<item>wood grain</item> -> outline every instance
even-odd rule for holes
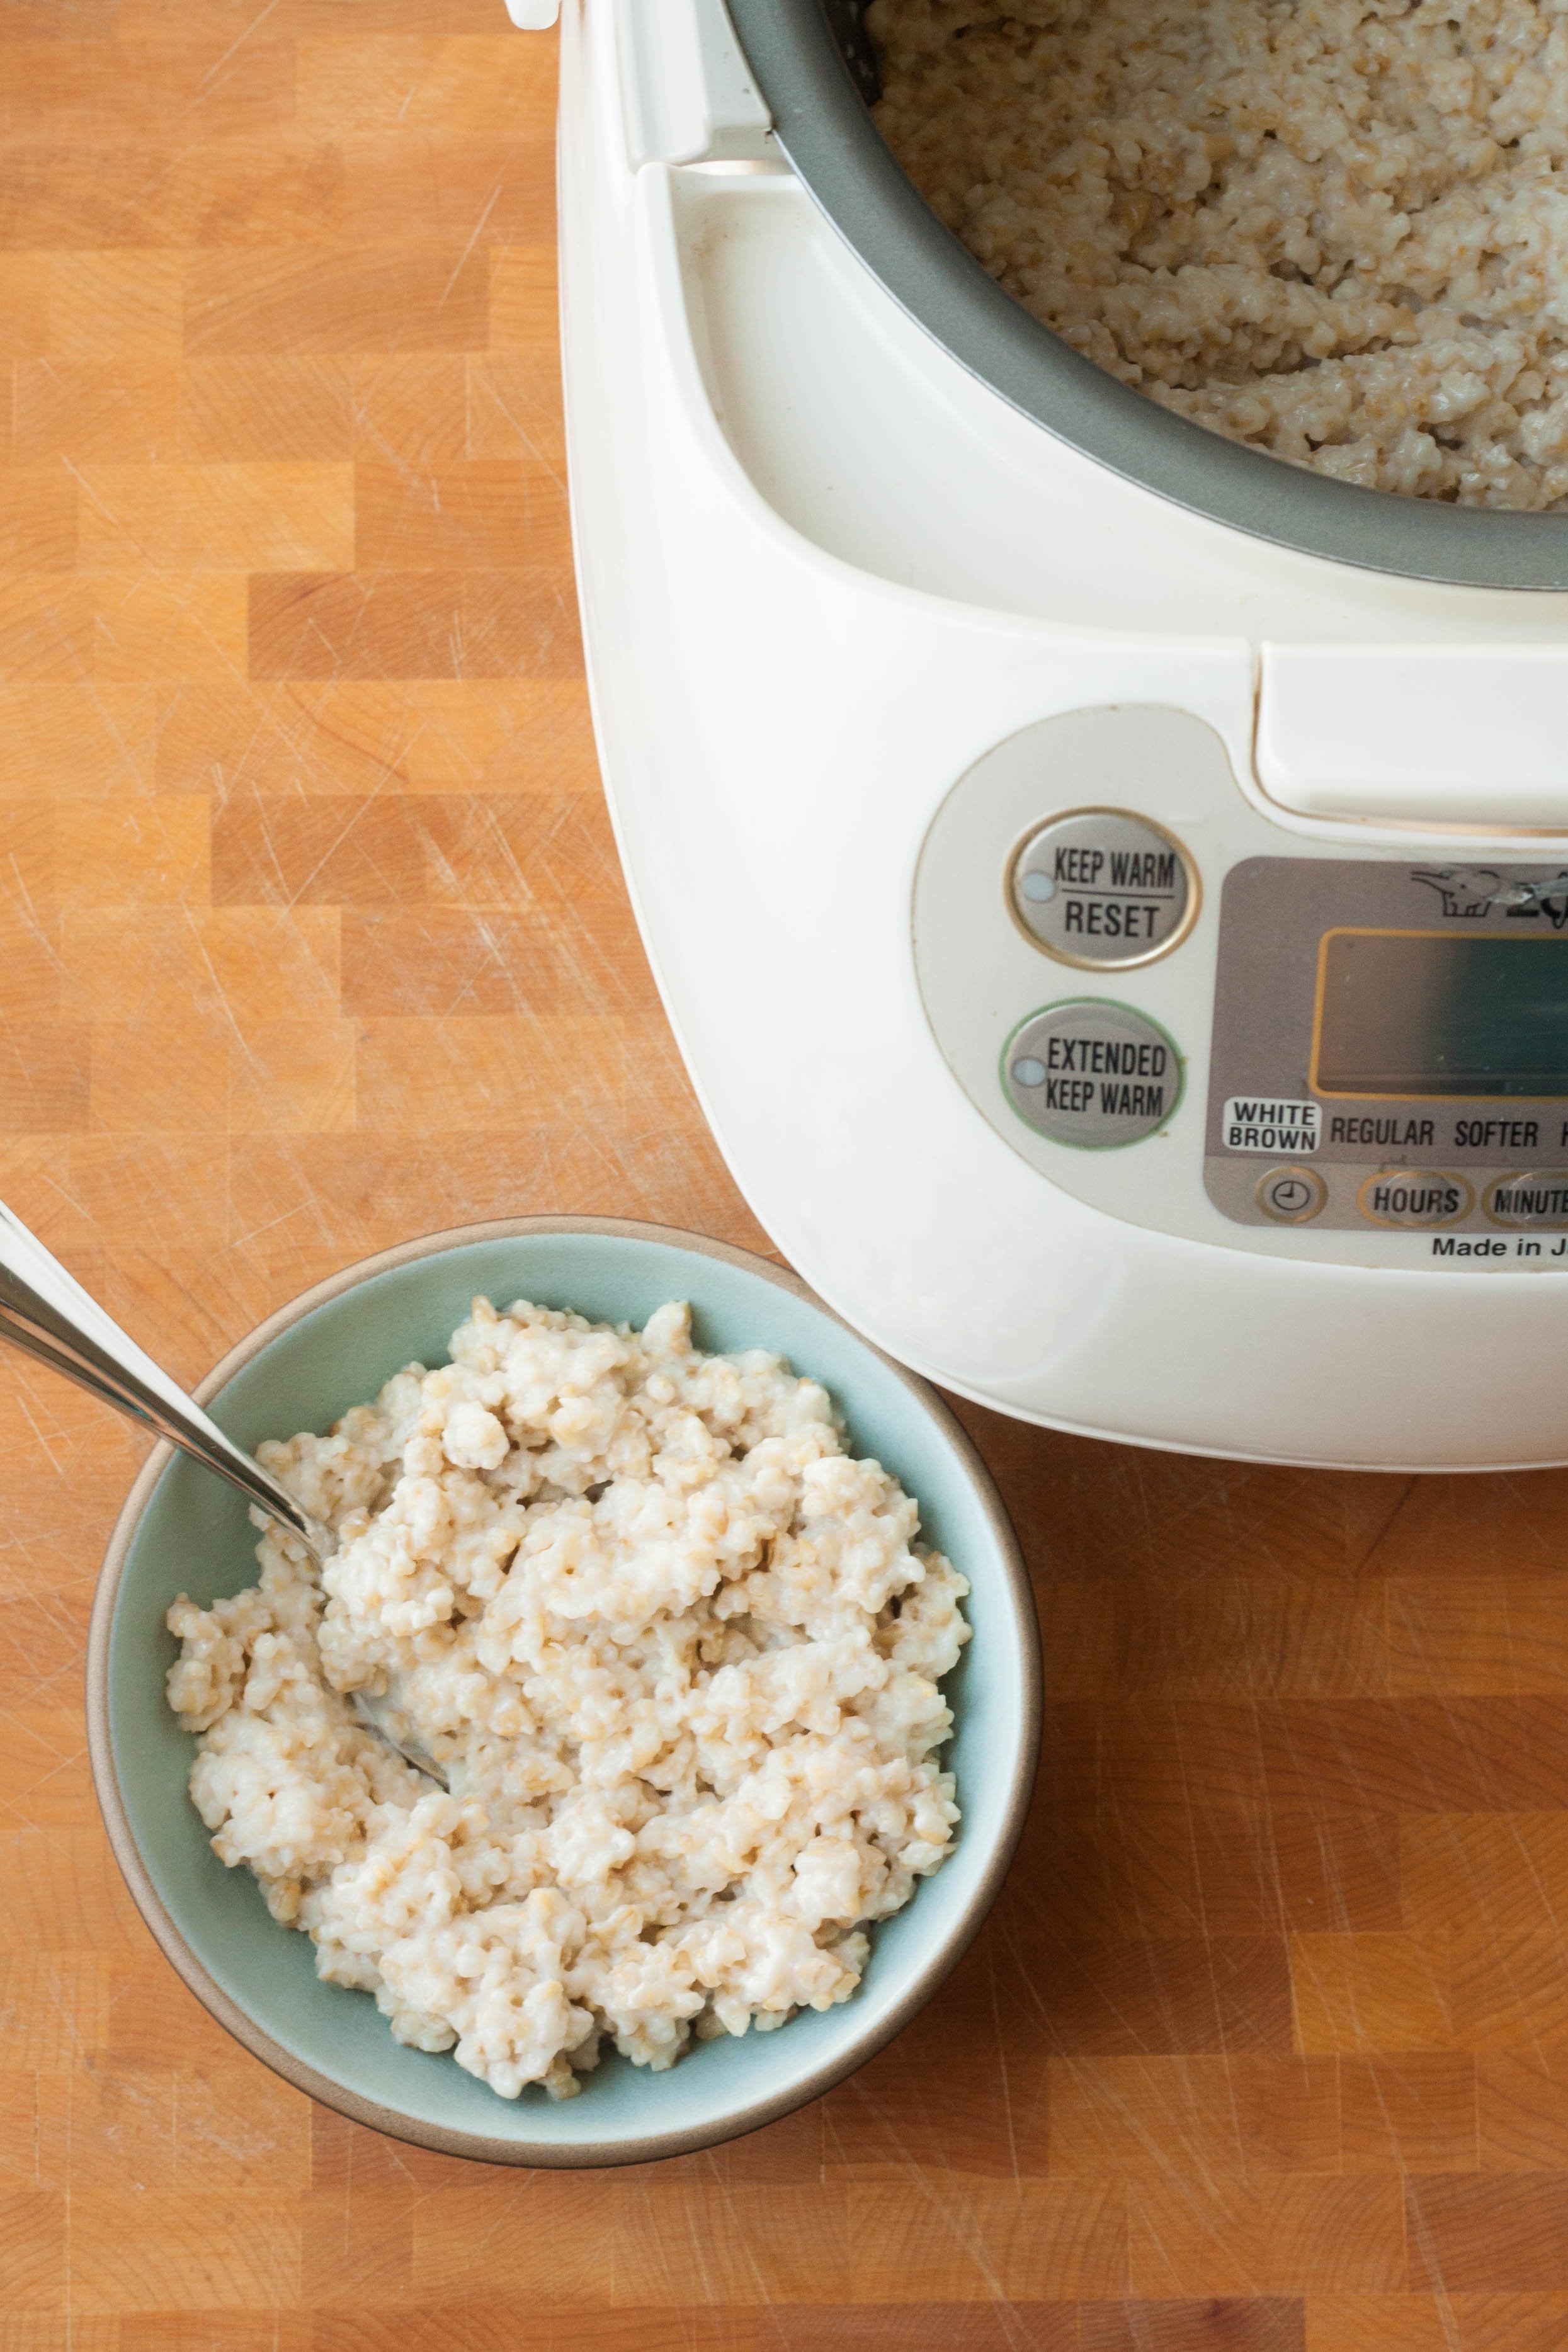
[[[1038,1433],[964,1408],[1016,1514],[1040,1592],[1051,1700],[1042,1784],[1022,1856],[991,1924],[951,1984],[893,2047],[826,2100],[746,2143],[628,2175],[496,2174],[376,2139],[279,2084],[212,2026],[153,1950],[108,1859],[86,1773],[79,1692],[85,1618],[106,1534],[142,1450],[130,1430],[16,1358],[0,1374],[0,2352],[1563,2352],[1568,2300],[1568,1475],[1412,1481],[1184,1461]],[[767,1247],[716,1156],[657,1007],[599,799],[570,574],[554,328],[551,41],[515,35],[484,0],[0,0],[0,1192],[158,1353],[192,1378],[273,1307],[335,1267],[421,1230],[529,1209],[641,1213]]]

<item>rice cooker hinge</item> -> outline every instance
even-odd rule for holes
[[[777,155],[771,140],[772,118],[745,62],[722,0],[615,0],[623,106],[629,162],[635,169],[650,161],[674,164],[768,160]]]

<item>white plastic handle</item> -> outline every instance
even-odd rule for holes
[[[508,13],[514,26],[523,29],[548,29],[556,24],[559,15],[560,0],[506,0]]]

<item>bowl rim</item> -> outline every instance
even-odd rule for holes
[[[225,1355],[190,1391],[204,1405],[283,1331],[361,1283],[427,1256],[489,1241],[570,1233],[651,1243],[712,1258],[769,1281],[846,1329],[882,1362],[936,1424],[965,1471],[994,1540],[1001,1570],[1022,1631],[1020,1730],[997,1839],[965,1907],[915,1972],[908,1990],[876,2024],[781,2091],[743,2104],[708,2123],[608,2140],[560,2143],[488,2136],[425,2121],[342,2085],[281,2045],[216,1983],[187,1945],[141,1857],[119,1781],[110,1729],[110,1636],[134,1537],[156,1485],[177,1450],[166,1440],[156,1444],[136,1476],[110,1536],[91,1609],[85,1669],[88,1745],[95,1790],[114,1859],[142,1919],[180,1978],[218,2023],[274,2073],[325,2106],[392,2137],[468,2160],[561,2169],[641,2163],[700,2150],[763,2128],[821,2095],[876,2054],[907,2025],[955,1967],[993,1907],[1020,1840],[1032,1797],[1042,1731],[1043,1676],[1037,1610],[1022,1551],[994,1479],[968,1433],[931,1384],[893,1360],[828,1307],[794,1271],[748,1250],[674,1226],[614,1217],[543,1214],[483,1222],[416,1237],[339,1270],[274,1311]]]

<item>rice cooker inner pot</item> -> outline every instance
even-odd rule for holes
[[[864,0],[727,0],[732,23],[791,163],[813,196],[889,292],[950,353],[1026,415],[1113,472],[1197,514],[1291,550],[1413,579],[1475,587],[1533,590],[1568,589],[1568,516],[1462,508],[1342,484],[1228,441],[1121,383],[1064,341],[1005,292],[928,206],[878,132],[869,110],[879,93],[877,60],[863,25]]]

